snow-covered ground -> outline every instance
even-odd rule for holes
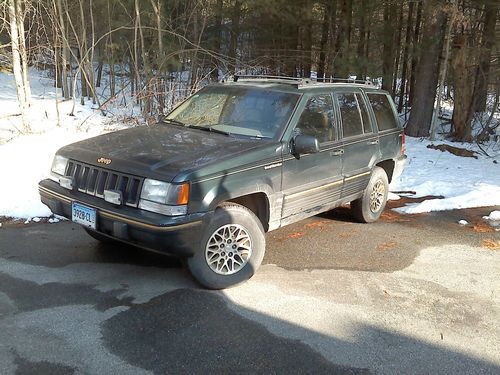
[[[478,153],[476,158],[456,156],[450,153],[427,148],[431,144],[441,144],[449,142],[439,141],[433,142],[407,137],[406,140],[408,157],[406,167],[402,175],[391,183],[391,191],[413,191],[417,193],[411,197],[438,196],[443,196],[443,199],[427,199],[420,203],[412,203],[396,210],[409,214],[463,208],[500,205],[500,147],[490,147],[492,153],[496,153],[496,158],[488,157]],[[478,145],[449,143],[455,147],[466,148],[475,151],[479,151]]]
[[[125,127],[112,115],[104,116],[97,110],[90,100],[86,100],[86,104],[75,103],[74,117],[70,115],[73,105],[73,101],[62,101],[61,92],[53,87],[53,80],[33,68],[30,72],[32,103],[27,115],[33,134],[21,135],[22,127],[13,76],[4,72],[0,73],[0,174],[1,178],[0,189],[0,216],[18,218],[47,217],[52,215],[50,209],[40,202],[37,187],[38,181],[48,176],[53,156],[57,149],[69,143]],[[56,99],[59,103],[56,108]]]
[[[30,109],[29,117],[34,133],[30,135],[20,135],[16,129],[20,129],[20,117],[14,115],[19,112],[12,75],[0,72],[0,175],[2,179],[0,186],[0,216],[27,219],[35,217],[47,217],[51,215],[50,210],[40,202],[37,187],[38,181],[47,177],[55,151],[60,147],[69,143],[123,127],[117,120],[117,116],[105,117],[93,107],[90,100],[83,106],[76,102],[75,116],[70,116],[72,101],[60,102],[58,112],[55,105],[56,93],[51,80],[36,71],[31,71],[33,105]],[[487,145],[490,155],[497,155],[493,158],[478,154],[478,159],[455,156],[449,153],[426,148],[432,142],[407,137],[407,149],[408,159],[405,172],[391,183],[391,191],[416,191],[416,197],[431,196],[443,196],[445,199],[427,199],[420,203],[409,204],[397,210],[407,214],[449,209],[500,205],[500,145]],[[474,145],[461,145],[454,143],[453,146],[466,148],[478,151],[478,147]],[[398,199],[396,195],[391,195],[391,199]],[[439,144],[447,142],[433,142]]]

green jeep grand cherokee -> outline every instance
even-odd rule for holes
[[[50,178],[39,183],[40,198],[54,212],[82,225],[90,235],[101,241],[118,240],[148,249],[185,257],[192,275],[205,287],[216,289],[228,287],[249,279],[256,271],[264,257],[266,232],[349,202],[355,218],[365,223],[377,220],[384,208],[388,193],[388,183],[401,173],[405,161],[404,134],[398,124],[393,102],[388,94],[367,84],[347,83],[321,83],[278,77],[240,77],[231,82],[206,86],[180,104],[161,123],[114,132],[65,146],[55,154]]]

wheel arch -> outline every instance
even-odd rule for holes
[[[395,164],[394,160],[388,159],[389,160],[384,160],[377,163],[375,166],[377,166],[381,168],[385,171],[388,178],[388,182],[391,183],[394,170],[395,166]]]
[[[238,204],[243,206],[247,208],[255,214],[260,221],[266,233],[269,229],[270,213],[270,205],[268,197],[264,192],[256,192],[252,193],[243,195],[236,197],[231,198],[225,201]]]

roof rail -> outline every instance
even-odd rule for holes
[[[353,83],[369,85],[373,85],[372,81],[368,79],[362,80],[347,78],[340,78],[332,77],[330,78],[325,78],[321,81],[319,82],[324,83]]]
[[[245,75],[235,74],[233,77],[234,82],[236,82],[239,80],[253,79],[272,80],[281,80],[293,82],[298,82],[302,81],[302,78],[285,76],[262,75]]]
[[[314,80],[309,78],[305,78],[284,76],[262,75],[244,75],[236,74],[232,76],[233,83],[234,82],[257,80],[264,81],[271,83],[279,83],[292,85],[297,87],[311,84],[346,83],[362,84],[365,85],[373,86],[373,82],[369,80],[361,80],[346,78],[335,78],[335,77],[320,79],[322,80]]]

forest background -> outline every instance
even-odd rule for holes
[[[500,124],[498,116],[500,88],[499,27],[499,2],[494,0],[256,0],[0,0],[0,68],[14,73],[22,123],[21,133],[30,133],[32,124],[25,111],[32,105],[29,69],[36,68],[45,72],[61,90],[61,100],[92,101],[96,110],[106,117],[108,107],[130,103],[139,108],[140,121],[151,123],[178,102],[207,83],[227,79],[233,74],[262,74],[310,77],[319,81],[340,78],[370,79],[392,94],[409,136],[435,138],[438,121],[450,140],[483,142],[495,135]],[[443,106],[453,109],[451,118],[444,118]]]

